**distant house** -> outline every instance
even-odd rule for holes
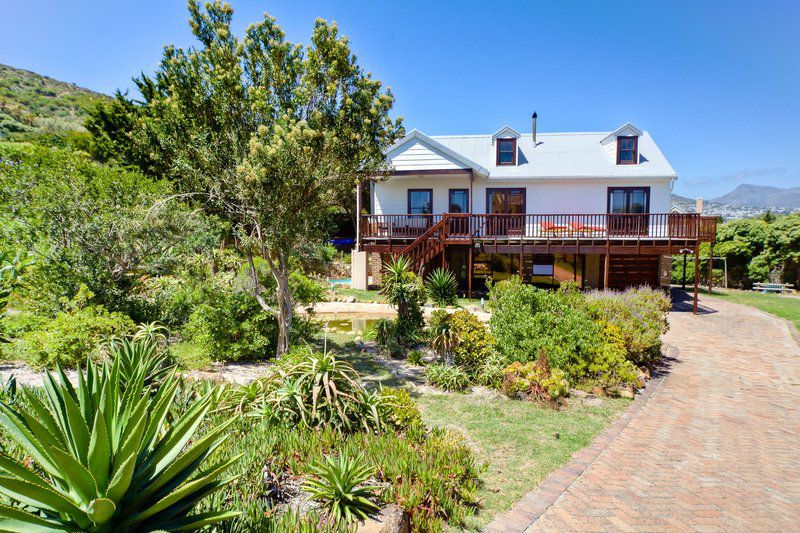
[[[417,269],[429,270],[443,265],[455,273],[463,292],[484,291],[487,280],[498,281],[517,274],[527,282],[551,288],[569,279],[586,288],[618,288],[642,284],[656,286],[669,284],[671,254],[713,238],[715,221],[692,213],[676,213],[671,211],[670,192],[677,175],[648,132],[627,123],[610,132],[536,133],[536,116],[532,133],[524,135],[505,125],[492,134],[429,136],[415,129],[387,150],[386,157],[395,170],[389,178],[370,182],[368,212],[360,217],[356,249],[372,255],[372,274],[377,275],[378,260],[397,253],[409,256]],[[368,269],[366,260],[354,263],[354,269]],[[367,273],[354,271],[354,279],[365,279]]]

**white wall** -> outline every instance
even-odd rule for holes
[[[414,140],[390,152],[386,155],[396,170],[419,170],[442,169],[460,169],[467,168],[465,165],[432,149],[418,140]]]
[[[486,213],[486,188],[521,187],[526,188],[526,211],[530,214],[590,213],[607,213],[607,189],[612,186],[650,186],[650,213],[670,213],[670,179],[602,180],[516,181],[489,181],[477,177],[473,184],[473,198],[471,199],[474,213]],[[448,194],[450,188],[470,188],[469,177],[459,176],[426,176],[424,177],[394,177],[382,182],[375,183],[373,190],[374,214],[402,214],[407,212],[407,189],[433,189],[433,213],[446,213],[448,206]]]

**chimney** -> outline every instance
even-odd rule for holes
[[[703,201],[702,197],[698,197],[696,201],[696,213],[701,214],[702,214],[703,210]]]
[[[534,112],[532,116],[532,136],[534,147],[536,146],[537,142],[537,114],[534,110]]]

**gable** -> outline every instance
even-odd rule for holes
[[[396,148],[388,153],[387,157],[396,170],[400,171],[417,170],[458,169],[469,169],[470,167],[458,161],[454,158],[419,139],[413,139],[408,142]]]

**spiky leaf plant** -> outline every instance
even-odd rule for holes
[[[458,296],[458,284],[455,275],[450,271],[443,268],[437,268],[431,272],[426,281],[426,287],[429,295],[434,304],[441,307],[451,306],[456,305]]]
[[[144,377],[144,385],[148,386],[159,382],[172,371],[175,365],[171,365],[167,353],[159,348],[156,340],[149,336],[143,336],[138,338],[134,336],[133,338],[112,339],[107,345],[108,355],[115,361],[120,361],[120,382],[124,390],[129,381],[136,379],[136,374],[141,373]]]
[[[324,505],[332,516],[343,521],[348,524],[364,519],[379,511],[379,507],[369,499],[378,487],[361,485],[372,476],[373,471],[361,457],[350,458],[345,455],[337,456],[328,456],[322,464],[315,464],[311,466],[311,471],[316,477],[306,481],[305,488],[313,497]]]
[[[226,430],[233,419],[197,437],[197,430],[213,406],[212,396],[208,394],[168,424],[168,413],[176,392],[177,381],[173,372],[156,388],[145,385],[145,373],[136,370],[123,393],[121,386],[122,362],[97,364],[89,361],[85,372],[79,371],[77,388],[73,387],[62,370],[58,369],[58,381],[48,371],[44,385],[44,402],[31,389],[23,389],[15,407],[0,401],[0,422],[8,438],[14,441],[37,466],[34,470],[4,454],[0,454],[0,492],[21,506],[0,506],[0,531],[39,531],[46,530],[116,532],[165,530],[172,531],[196,529],[239,514],[225,510],[191,515],[196,503],[233,480],[220,477],[239,457],[216,461],[208,458],[227,439]]]

